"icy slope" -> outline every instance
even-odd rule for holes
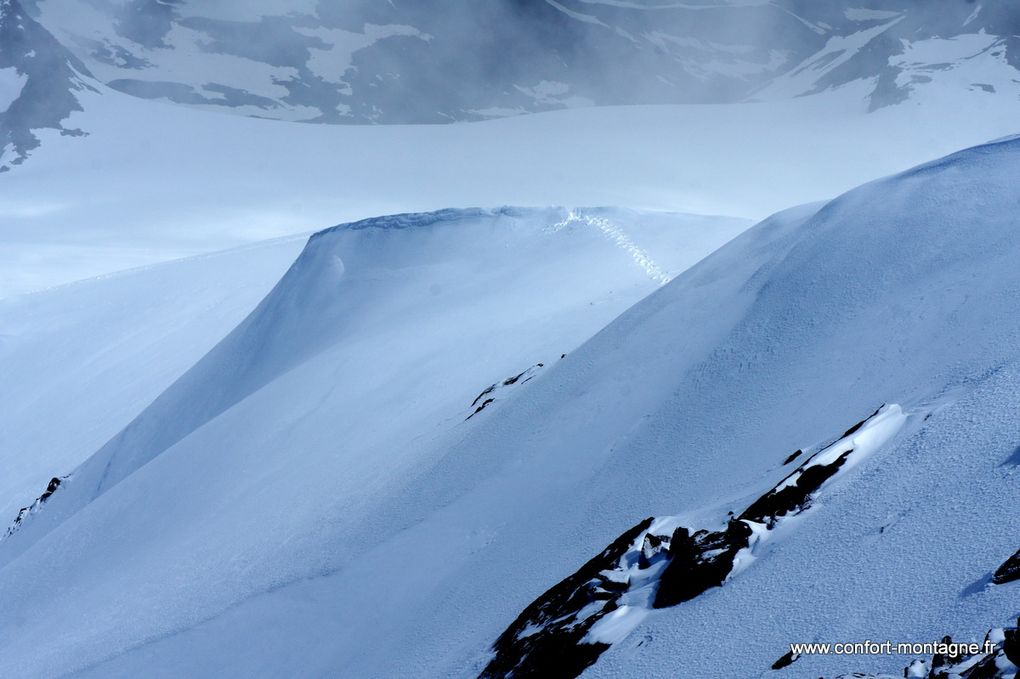
[[[543,373],[623,310],[747,226],[739,220],[608,210],[583,211],[502,209],[394,216],[343,226],[314,236],[298,261],[256,310],[233,332],[79,469],[0,548],[0,588],[5,588],[4,673],[36,673],[44,666],[27,656],[15,657],[13,647],[33,648],[33,656],[56,672],[70,670],[216,615],[265,590],[319,573],[354,553],[338,546],[373,521],[373,507],[440,455],[445,441],[461,439],[538,384]],[[93,630],[76,629],[69,638],[31,630],[24,615],[41,604],[55,616],[32,613],[32,620],[76,624],[57,610],[96,611]],[[467,422],[473,398],[496,380],[503,386],[488,407]],[[49,574],[31,581],[63,591],[54,599],[24,578],[29,563]],[[538,377],[505,384],[539,362]]]
[[[34,294],[0,299],[0,430],[0,536],[18,510],[43,491],[49,479],[67,474],[122,428],[248,314],[295,259],[305,239],[295,237],[85,281]]]

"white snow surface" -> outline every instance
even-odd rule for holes
[[[688,270],[649,242],[656,230],[645,216],[602,211],[674,279],[662,288],[618,241],[582,222],[550,230],[567,212],[483,211],[432,220],[400,218],[320,233],[252,315],[83,465],[18,534],[0,544],[0,675],[117,677],[470,676],[485,664],[489,646],[525,606],[645,516],[681,513],[685,525],[716,525],[782,478],[781,462],[791,450],[825,443],[885,402],[932,411],[834,483],[795,530],[770,539],[738,578],[686,604],[651,614],[586,673],[593,676],[779,677],[767,667],[795,641],[977,637],[1016,613],[1016,586],[987,587],[989,573],[1013,551],[1020,506],[1015,451],[1018,443],[1020,256],[1014,192],[1020,178],[1020,140],[1008,138],[863,186],[830,202],[786,211],[764,221]],[[464,423],[464,408],[483,387],[543,359],[550,366],[508,398]],[[817,656],[798,659],[787,677],[890,670],[890,658]],[[643,293],[658,288],[581,346],[573,347]],[[706,234],[704,223],[681,235]]]
[[[429,215],[398,215],[318,233],[285,277],[242,324],[79,469],[72,476],[12,537],[0,543],[6,585],[22,579],[14,572],[56,534],[121,491],[121,482],[172,457],[185,477],[205,466],[196,485],[182,478],[161,487],[172,507],[163,507],[153,498],[130,500],[139,529],[160,512],[172,524],[185,513],[206,525],[168,529],[189,544],[216,551],[230,525],[249,516],[245,537],[220,554],[222,567],[255,572],[223,590],[204,575],[211,564],[174,557],[191,549],[152,534],[148,537],[164,546],[140,558],[139,587],[151,587],[153,558],[172,568],[163,582],[205,581],[210,595],[205,615],[215,615],[279,580],[319,573],[334,521],[353,526],[393,482],[412,477],[436,454],[436,441],[459,437],[514,400],[512,392],[465,424],[467,405],[487,384],[517,374],[539,360],[550,366],[639,299],[662,285],[616,238],[638,245],[666,275],[675,275],[747,227],[745,220],[611,210],[574,210],[583,219],[566,224],[567,210],[452,210]],[[145,596],[156,627],[99,631],[121,635],[127,645],[194,621],[185,598]],[[147,352],[148,335],[163,332],[162,318],[150,323],[135,314],[139,299],[171,283],[143,271],[123,282],[134,290],[121,309],[126,318],[145,327],[141,338],[115,337],[132,351]],[[107,570],[111,556],[135,549],[141,536],[117,528],[114,546],[86,539],[79,547],[92,553],[82,574]],[[137,602],[126,583],[133,575],[108,571],[110,590],[79,591],[93,605],[101,595],[124,613]],[[225,473],[253,490],[248,507],[219,481]],[[208,265],[222,277],[247,264],[241,256],[232,264],[209,259]],[[74,305],[80,284],[42,294]],[[281,556],[308,553],[303,564],[257,557],[267,547]],[[37,426],[62,427],[63,421],[32,411]],[[5,607],[4,623],[23,629],[21,614]],[[112,650],[104,643],[90,645],[97,653],[85,662],[100,661]],[[585,221],[584,216],[612,224],[613,237]],[[246,431],[242,440],[220,428],[228,420]],[[39,672],[22,664],[0,670],[0,675]],[[81,660],[65,655],[64,671],[80,666]],[[208,444],[237,453],[207,455]],[[538,379],[514,387],[519,394],[534,387]],[[178,294],[203,300],[203,293],[181,289]],[[151,357],[172,364],[188,356]],[[140,368],[128,358],[118,369]],[[76,430],[67,428],[60,440],[71,440]],[[283,524],[262,523],[270,515]]]
[[[871,84],[862,81],[812,97],[738,105],[619,107],[568,110],[470,124],[402,126],[326,126],[244,118],[133,98],[94,84],[98,92],[78,93],[86,112],[73,114],[65,125],[87,131],[88,137],[63,137],[54,131],[38,131],[42,144],[25,163],[0,177],[0,298],[121,269],[378,215],[474,205],[609,205],[759,219],[792,205],[828,199],[860,183],[962,148],[1014,133],[1020,114],[1020,98],[1010,96],[1009,70],[995,68],[997,96],[969,83],[986,82],[960,70],[937,74],[907,102],[866,114]]]
[[[12,67],[0,68],[0,113],[6,112],[10,105],[19,98],[27,78],[24,74],[19,73],[17,69]]]
[[[0,535],[20,508],[38,496],[51,478],[66,475],[123,427],[241,321],[267,293],[298,254],[306,238],[290,237],[230,251],[190,258],[75,283],[46,291],[0,300],[0,476]]]

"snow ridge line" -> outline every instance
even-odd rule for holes
[[[606,219],[581,213],[575,210],[570,210],[566,218],[552,226],[553,231],[561,229],[573,223],[582,223],[596,228],[612,242],[628,253],[632,258],[646,273],[650,279],[656,282],[661,286],[670,282],[673,278],[659,267],[651,257],[646,252],[630,239],[628,235],[618,226]]]

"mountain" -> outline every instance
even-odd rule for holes
[[[61,137],[46,130],[29,161],[2,176],[0,189],[0,298],[119,270],[276,237],[315,231],[329,225],[392,213],[430,211],[464,205],[632,205],[647,209],[733,216],[756,220],[794,204],[828,199],[872,178],[900,171],[944,153],[1016,132],[1020,100],[979,90],[936,87],[915,100],[864,113],[868,84],[859,82],[813,96],[731,105],[593,107],[457,125],[312,125],[225,115],[131,97],[102,86],[78,94],[86,111],[74,113],[69,125],[89,132],[85,137]]]
[[[1017,549],[1016,402],[1020,238],[1013,219],[1020,139],[979,146],[850,191],[831,201],[779,212],[687,268],[737,225],[610,210],[474,210],[398,216],[348,225],[319,234],[255,310],[131,423],[68,475],[0,547],[0,673],[12,676],[476,676],[499,657],[498,639],[556,592],[597,580],[634,612],[581,644],[602,646],[588,676],[835,676],[845,672],[898,673],[906,662],[877,656],[803,655],[785,669],[770,669],[799,641],[981,639],[990,628],[1012,628],[1018,582],[1001,577]],[[643,608],[638,575],[683,571],[708,572],[704,587],[685,587],[681,577],[657,605]],[[570,615],[610,614],[599,599]],[[523,640],[552,631],[527,625],[513,634]]]
[[[757,220],[791,205],[830,198],[874,177],[890,174],[953,151],[1015,132],[1020,109],[1015,51],[1016,12],[1010,3],[947,0],[938,6],[905,0],[845,4],[828,2],[626,3],[600,0],[449,2],[226,2],[87,0],[13,0],[3,5],[0,80],[0,150],[0,234],[0,299],[119,270],[390,213],[431,211],[464,205],[626,205],[664,211],[729,215]],[[467,126],[426,124],[476,120]],[[355,124],[308,125],[291,121]]]
[[[38,147],[40,142],[35,132],[43,129],[54,130],[64,135],[81,136],[84,131],[64,124],[72,112],[83,110],[77,94],[91,88],[89,74],[84,65],[25,12],[18,0],[1,0],[0,5],[0,173],[6,172],[26,159],[30,151]]]
[[[934,6],[917,0],[869,0],[854,4],[795,0],[664,3],[593,0],[497,0],[451,3],[440,0],[379,2],[204,3],[191,0],[36,0],[40,21],[108,86],[133,95],[272,118],[332,123],[441,123],[589,105],[717,103],[739,102],[764,91],[788,96],[815,92],[859,79],[871,80],[870,104],[873,108],[904,100],[916,88],[976,60],[1000,63],[999,71],[1015,76],[1020,57],[1015,35],[1020,27],[1020,12],[1007,0],[980,3],[952,0]],[[1015,97],[1018,86],[1007,77],[990,84],[979,80],[969,85],[1004,88]]]

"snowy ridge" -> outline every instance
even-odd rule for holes
[[[610,643],[585,675],[628,679],[670,671],[685,677],[813,677],[889,671],[888,658],[805,655],[787,668],[770,669],[793,640],[977,638],[1011,616],[1017,583],[994,584],[994,574],[1017,548],[1020,363],[1014,353],[1020,333],[1020,241],[1015,212],[1020,143],[1007,139],[859,187],[834,200],[778,213],[701,259],[719,240],[694,238],[728,222],[615,210],[597,214],[620,226],[673,279],[662,287],[600,230],[582,222],[551,230],[568,212],[551,209],[438,221],[424,228],[337,229],[313,242],[263,305],[89,461],[17,534],[0,544],[0,675],[74,674],[84,678],[167,676],[478,676],[492,660],[491,645],[539,594],[605,548],[608,534],[624,536],[573,587],[574,592],[605,570],[604,598],[567,611],[589,620],[612,598],[633,595],[633,614],[655,607],[650,591],[630,591],[620,559],[627,553],[662,567],[654,594],[680,600],[699,589],[697,579],[665,575],[700,572],[708,588],[679,605],[655,609],[632,627],[625,615],[597,635]],[[821,490],[806,513],[778,512],[830,471],[855,463],[843,444],[786,458],[776,453],[828,437],[884,401],[915,414],[882,449]],[[485,386],[539,361],[547,367],[498,405],[465,422],[468,406]],[[673,517],[674,525],[633,527],[637,516]],[[525,626],[515,640],[539,642],[543,629]],[[687,249],[697,262],[671,259]]]
[[[668,283],[671,279],[648,255],[630,239],[624,231],[604,217],[597,217],[571,209],[566,218],[554,225],[552,229],[561,229],[572,223],[582,223],[597,228],[607,237],[628,253],[638,265],[642,267],[650,278],[662,285]]]
[[[501,387],[531,381],[534,369],[517,375],[519,361],[536,356],[560,357],[655,286],[641,266],[595,230],[549,227],[564,218],[564,209],[489,208],[477,208],[385,216],[342,225],[315,234],[286,274],[241,324],[75,472],[75,484],[20,526],[17,538],[0,547],[0,561],[9,560],[173,447],[299,368],[307,369],[322,356],[349,356],[361,365],[364,380],[389,373],[394,385],[368,400],[354,390],[336,389],[332,368],[322,382],[322,400],[335,391],[341,399],[374,404],[376,417],[389,421],[386,411],[394,393],[405,392],[408,383],[441,384],[443,397],[422,410],[421,419],[435,427],[433,417],[451,424],[476,383],[476,364],[463,358],[470,355],[498,370],[517,368]],[[615,216],[653,243],[676,270],[744,226],[740,221],[616,210]],[[491,315],[474,313],[474,323],[464,327],[465,313],[479,303],[494,309]],[[444,355],[456,363],[436,374],[420,366],[442,365]],[[542,326],[549,316],[562,319],[555,333]],[[505,321],[491,321],[506,307],[515,310]],[[443,325],[435,320],[445,314],[457,320]],[[475,289],[486,291],[484,302],[476,301]],[[399,363],[386,358],[398,346]],[[427,426],[409,418],[404,427]],[[461,353],[450,354],[449,346],[461,346]],[[574,275],[591,269],[600,275]],[[407,326],[392,321],[404,317]]]
[[[493,645],[494,656],[480,676],[485,678],[542,676],[577,677],[613,644],[622,642],[652,609],[671,607],[696,598],[708,589],[723,585],[749,566],[761,546],[780,527],[809,508],[828,483],[892,440],[908,419],[898,405],[887,405],[843,434],[839,439],[814,453],[794,471],[727,524],[725,530],[692,532],[675,517],[648,518],[622,535],[594,559],[529,605]]]

